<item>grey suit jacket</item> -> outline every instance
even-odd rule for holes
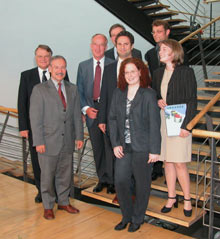
[[[79,92],[80,96],[80,100],[81,108],[86,107],[84,106],[94,107],[93,96],[93,89],[94,77],[93,58],[91,58],[87,60],[80,63],[78,68],[77,79],[77,85]],[[86,118],[87,127],[91,127],[92,123],[93,123],[93,119],[90,119],[87,115]],[[105,56],[104,64],[105,66],[115,61],[113,61],[113,60],[106,57]]]
[[[67,106],[66,111],[63,107],[63,105],[56,88],[52,80],[46,82],[35,86],[32,92],[30,103],[30,115],[31,127],[33,135],[33,146],[42,145],[46,145],[46,150],[45,155],[49,155],[54,156],[60,153],[61,149],[68,153],[73,153],[75,146],[75,140],[83,140],[83,125],[81,116],[80,103],[78,92],[76,86],[69,82],[64,81],[66,93],[67,101]]]

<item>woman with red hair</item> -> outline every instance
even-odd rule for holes
[[[122,62],[119,74],[118,88],[114,90],[109,116],[109,123],[110,137],[114,153],[116,157],[115,166],[115,183],[116,191],[122,214],[122,221],[115,226],[115,230],[120,230],[125,229],[128,223],[130,223],[128,231],[133,232],[139,229],[144,220],[145,213],[148,203],[150,192],[152,164],[159,159],[160,149],[160,121],[159,108],[157,102],[155,91],[149,88],[150,80],[147,67],[141,60],[134,58],[128,58]],[[132,193],[131,189],[132,181],[132,176],[135,181],[135,200],[132,202]]]

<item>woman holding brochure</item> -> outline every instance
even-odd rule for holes
[[[193,69],[183,65],[184,53],[181,45],[175,40],[168,39],[160,42],[160,49],[159,53],[160,61],[166,65],[154,71],[153,84],[153,88],[157,91],[158,104],[161,109],[161,133],[162,139],[160,160],[164,161],[165,169],[165,174],[168,190],[168,199],[166,205],[161,210],[161,212],[166,213],[170,212],[173,206],[178,208],[178,199],[176,195],[176,179],[178,179],[184,195],[184,215],[188,217],[192,216],[192,210],[190,194],[190,179],[186,163],[191,161],[192,137],[191,133],[186,128],[187,124],[192,120],[195,115],[197,106],[197,85]],[[186,104],[186,113],[179,130],[179,135],[175,136],[167,136],[166,119],[167,115],[165,115],[165,106],[176,105],[177,104]]]
[[[149,88],[150,80],[147,67],[141,60],[134,58],[128,58],[121,63],[118,81],[118,87],[114,92],[112,99],[109,116],[109,126],[111,143],[116,157],[115,164],[115,183],[116,191],[122,214],[122,221],[115,226],[115,230],[122,230],[126,228],[129,222],[128,232],[134,232],[138,230],[143,222],[145,213],[148,203],[150,192],[151,180],[152,164],[159,159],[161,138],[160,133],[160,114],[155,91]],[[135,200],[132,202],[132,194],[131,187],[133,175],[135,182]]]

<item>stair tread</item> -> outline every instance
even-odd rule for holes
[[[216,95],[210,95],[206,94],[204,95],[197,95],[197,99],[200,100],[210,100]],[[219,98],[219,100],[220,100],[220,99]]]
[[[201,87],[197,88],[197,90],[201,90],[210,91],[220,91],[220,88],[218,87]]]
[[[218,106],[213,106],[208,110],[211,112],[220,112],[220,107]],[[197,107],[197,110],[201,111],[204,107],[206,105],[199,103]]]
[[[150,195],[149,201],[148,208],[146,211],[146,215],[147,215],[165,220],[171,222],[187,227],[188,227],[194,223],[201,218],[203,214],[202,209],[198,209],[197,212],[197,216],[195,208],[193,208],[192,216],[190,217],[185,217],[183,213],[183,204],[179,203],[179,204],[178,208],[173,209],[170,213],[166,213],[166,214],[160,212],[161,208],[165,205],[167,199],[157,197],[153,195]],[[116,204],[112,203],[113,198],[114,200],[115,195],[109,194],[106,193],[106,189],[99,193],[94,193],[93,191],[93,187],[91,187],[81,191],[82,195],[83,195],[112,204],[117,205],[119,204]]]
[[[155,9],[159,8],[163,8],[170,7],[170,6],[162,4],[155,4],[157,5],[153,5],[145,6],[139,9],[145,10],[146,9],[154,9],[155,7]]]
[[[177,15],[179,14],[170,11],[166,11],[166,12],[155,13],[153,14],[149,14],[150,17],[157,17],[165,15]]]
[[[210,147],[207,145],[202,145],[201,147],[201,144],[193,143],[192,146],[192,153],[194,154],[198,154],[198,150],[200,149],[200,155],[206,156],[210,156]],[[220,153],[220,147],[216,147],[217,155],[219,155]]]
[[[215,125],[216,125],[220,124],[220,118],[212,117],[213,123]],[[200,123],[205,124],[206,122],[206,118],[204,117],[202,117],[199,122]]]
[[[220,72],[212,72],[213,75],[220,75]]]
[[[204,82],[218,82],[219,84],[220,80],[220,79],[205,79]]]

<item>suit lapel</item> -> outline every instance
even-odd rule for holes
[[[143,88],[139,87],[139,89],[138,89],[134,98],[132,102],[130,112],[134,111],[133,110],[140,101],[144,90]]]
[[[33,69],[33,77],[30,78],[33,79],[34,83],[33,81],[34,85],[40,83],[41,81],[40,80],[39,71],[38,73],[38,68],[37,67]]]

